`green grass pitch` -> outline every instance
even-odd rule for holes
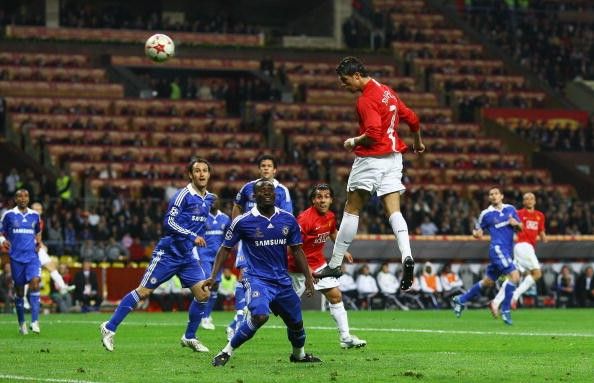
[[[210,365],[211,359],[226,343],[224,328],[231,317],[231,313],[214,313],[215,331],[199,330],[199,337],[210,349],[211,353],[195,353],[178,344],[187,320],[186,313],[131,313],[118,330],[113,354],[105,351],[100,343],[99,324],[108,318],[108,314],[54,314],[41,317],[42,334],[18,335],[15,315],[0,315],[0,382],[229,382],[233,383],[270,382],[594,382],[594,310],[570,310],[532,309],[513,312],[514,326],[506,326],[499,320],[493,320],[487,310],[468,310],[457,320],[451,311],[371,311],[349,312],[352,333],[368,341],[367,348],[346,350],[340,349],[335,324],[327,312],[303,312],[307,333],[306,350],[323,359],[321,364],[301,365],[289,363],[288,359],[291,348],[282,322],[274,317],[247,343],[240,348],[224,368],[215,368]]]

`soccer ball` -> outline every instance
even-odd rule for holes
[[[174,43],[170,37],[164,34],[155,34],[148,38],[145,43],[145,53],[147,57],[156,62],[163,62],[174,56],[175,51],[175,47]]]

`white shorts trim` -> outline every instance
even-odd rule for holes
[[[288,273],[291,278],[293,288],[297,295],[301,297],[305,290],[305,276],[301,273]],[[321,279],[314,285],[315,291],[324,290],[334,288],[339,286],[339,282],[337,278],[331,277]],[[326,265],[325,263],[323,266],[313,271],[318,271],[324,268]]]
[[[379,157],[356,157],[353,164],[349,177],[347,185],[347,191],[362,190],[366,190],[373,194],[377,193],[377,197],[387,194],[395,192],[403,193],[406,189],[402,182],[402,177],[403,165],[401,153],[392,153],[387,155]]]
[[[540,265],[536,256],[534,247],[529,243],[525,242],[521,242],[514,245],[514,260],[522,272],[538,269],[540,269]]]

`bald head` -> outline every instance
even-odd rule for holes
[[[536,201],[534,193],[528,192],[523,195],[523,207],[529,210],[535,209]]]
[[[42,204],[38,202],[33,202],[35,203],[31,204],[31,208],[35,211],[40,215],[44,214],[43,213],[43,206]]]

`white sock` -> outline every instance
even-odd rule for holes
[[[507,279],[501,286],[497,294],[493,300],[493,302],[496,308],[500,308],[499,307],[504,299],[505,295],[505,290],[508,283]]]
[[[341,266],[345,254],[357,233],[359,220],[359,216],[344,212],[333,250],[333,254],[331,259],[328,264],[329,268],[335,268]]]
[[[341,340],[345,340],[350,338],[350,333],[347,314],[346,310],[345,310],[343,302],[340,302],[336,304],[329,304],[329,310],[331,315],[335,321],[337,325],[339,332]]]
[[[67,287],[64,280],[60,273],[56,270],[55,270],[50,273],[51,278],[55,283],[59,291],[60,290],[64,288]]]
[[[303,359],[305,356],[304,346],[299,348],[293,347],[293,355],[298,359]]]
[[[224,352],[231,356],[233,354],[234,350],[235,349],[231,346],[231,342],[229,341],[226,346],[222,349],[222,352]]]
[[[532,275],[527,275],[514,292],[513,296],[512,297],[512,301],[517,301],[522,294],[528,290],[531,286],[535,284],[535,281]]]
[[[402,262],[408,257],[412,257],[409,237],[407,224],[401,212],[395,212],[389,217],[389,221],[392,227],[394,233],[396,237],[399,249],[400,249]]]

